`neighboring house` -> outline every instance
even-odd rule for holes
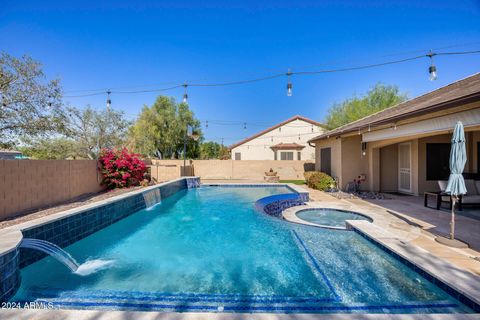
[[[7,160],[22,159],[23,157],[22,153],[18,151],[12,150],[5,150],[0,149],[0,160]]]
[[[480,167],[480,72],[469,77],[450,84],[441,88],[322,134],[310,140],[316,147],[316,169],[326,172],[336,178],[340,187],[344,188],[350,182],[363,175],[366,180],[359,186],[364,190],[388,192],[398,192],[417,195],[427,191],[439,191],[437,180],[449,179],[449,159],[451,134],[456,121],[462,121],[465,127],[466,135],[467,161],[465,168],[466,175],[477,180]]]
[[[232,160],[315,160],[315,149],[306,142],[321,133],[325,132],[324,126],[317,122],[298,115],[291,118],[230,146]]]

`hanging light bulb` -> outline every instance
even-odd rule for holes
[[[247,129],[246,124],[246,122],[244,122],[244,126],[243,129]]]
[[[368,132],[372,131],[371,130],[371,125],[369,124],[368,128]]]
[[[209,125],[207,120],[205,126],[207,128],[208,128],[208,124]]]
[[[432,81],[433,81],[437,79],[437,71],[436,67],[433,62],[433,58],[436,54],[431,51],[430,52],[430,53],[426,55],[430,58],[431,62],[431,66],[430,64],[428,71],[429,69],[429,75],[430,73],[429,80]]]
[[[52,96],[50,95],[49,94],[48,99],[49,100],[47,104],[47,109],[50,109],[52,106],[52,100],[51,102]]]
[[[107,93],[107,99],[106,104],[107,110],[110,110],[111,105],[111,101],[110,97],[111,91],[109,90],[105,93]]]
[[[188,87],[187,83],[184,83],[183,87],[184,87],[183,103],[188,104],[188,100],[187,87]]]
[[[293,87],[291,82],[291,78],[292,72],[291,74],[290,68],[287,73],[288,78],[287,89],[287,96],[291,97],[293,93],[292,92],[292,87]]]

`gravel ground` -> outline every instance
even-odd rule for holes
[[[92,194],[84,196],[77,198],[65,203],[60,204],[46,208],[41,208],[38,210],[33,212],[31,211],[6,220],[0,221],[0,229],[42,217],[70,209],[82,206],[83,205],[106,199],[122,194],[135,190],[142,188],[144,188],[140,186],[124,189],[118,189],[106,191],[100,193]]]

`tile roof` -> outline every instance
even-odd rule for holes
[[[274,145],[269,148],[276,149],[302,149],[306,146],[295,143],[280,143],[275,145]]]
[[[459,103],[467,103],[475,101],[480,101],[480,72],[476,74],[449,84],[445,86],[415,98],[406,101],[363,118],[329,131],[309,140],[309,142],[328,137],[332,137],[360,130],[364,130],[370,126],[392,123],[407,118],[440,110],[454,106]]]
[[[266,129],[241,141],[230,146],[229,149],[232,149],[245,143],[252,140],[273,130],[284,125],[296,120],[302,120],[317,126],[324,127],[326,127],[324,125],[320,123],[310,119],[304,117],[299,115],[296,115],[280,123]]]

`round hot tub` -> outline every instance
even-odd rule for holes
[[[317,226],[322,227],[334,229],[346,229],[346,220],[364,220],[372,222],[372,219],[358,213],[353,212],[344,210],[328,208],[311,208],[307,209],[303,209],[296,212],[296,216],[300,219],[308,222]]]

